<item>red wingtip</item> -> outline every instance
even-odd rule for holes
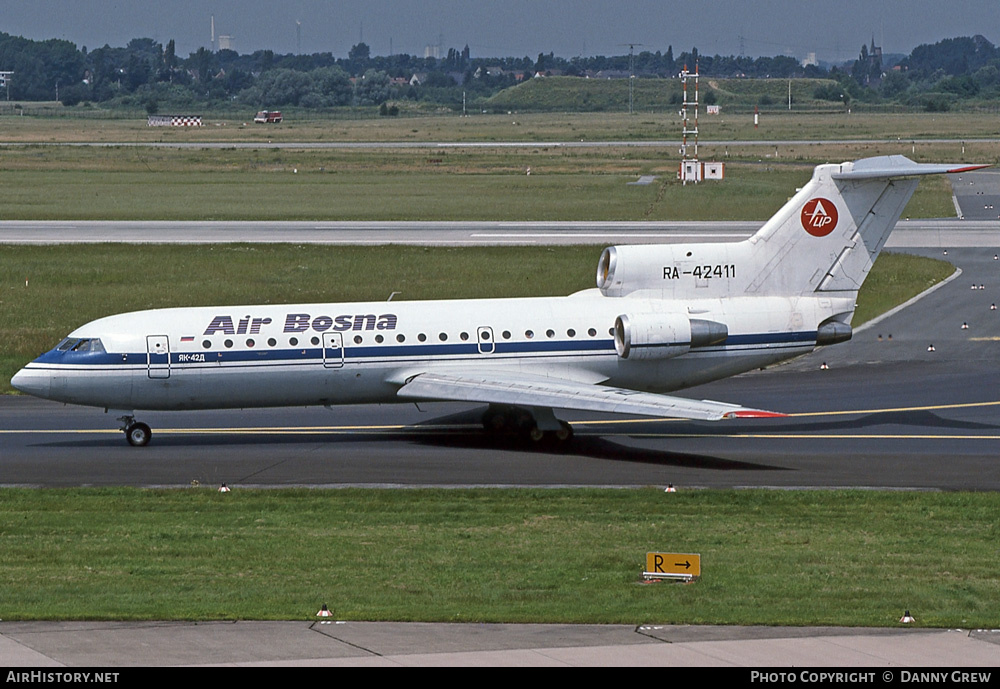
[[[971,165],[953,169],[949,170],[947,174],[953,174],[967,172],[981,169],[991,167],[991,164],[979,164],[975,165]]]
[[[780,418],[787,417],[789,414],[782,413],[759,410],[739,410],[726,415],[730,418]]]

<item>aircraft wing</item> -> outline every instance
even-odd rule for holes
[[[525,407],[543,407],[713,421],[729,418],[779,417],[783,414],[747,408],[726,403],[704,400],[700,401],[679,397],[630,390],[563,379],[495,371],[485,373],[423,373],[410,377],[397,392],[398,397],[417,400],[460,401],[513,405]]]

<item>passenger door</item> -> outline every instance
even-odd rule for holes
[[[323,335],[323,358],[324,366],[328,368],[341,368],[344,364],[344,360],[343,337],[341,332],[325,332]]]
[[[148,377],[152,379],[165,379],[170,377],[170,359],[168,337],[164,335],[149,335],[147,338],[147,355]]]

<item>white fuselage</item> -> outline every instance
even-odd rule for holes
[[[541,298],[179,308],[128,313],[95,320],[69,334],[66,345],[38,358],[19,373],[14,382],[22,390],[53,400],[122,410],[143,409],[164,410],[317,405],[400,401],[395,394],[409,378],[420,373],[503,371],[653,392],[668,392],[728,376],[809,352],[816,346],[818,322],[846,307],[840,299],[770,297],[691,300],[666,305],[661,299],[607,297],[594,288],[566,297]],[[723,344],[697,348],[666,359],[628,360],[617,354],[612,333],[617,317],[625,313],[660,314],[667,312],[726,323],[729,335]],[[100,340],[100,351],[73,352],[73,340]]]

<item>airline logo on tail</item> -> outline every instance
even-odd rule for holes
[[[829,200],[821,197],[809,200],[803,207],[800,216],[802,227],[811,235],[817,237],[824,237],[828,235],[836,228],[838,221],[838,214],[835,204]]]

